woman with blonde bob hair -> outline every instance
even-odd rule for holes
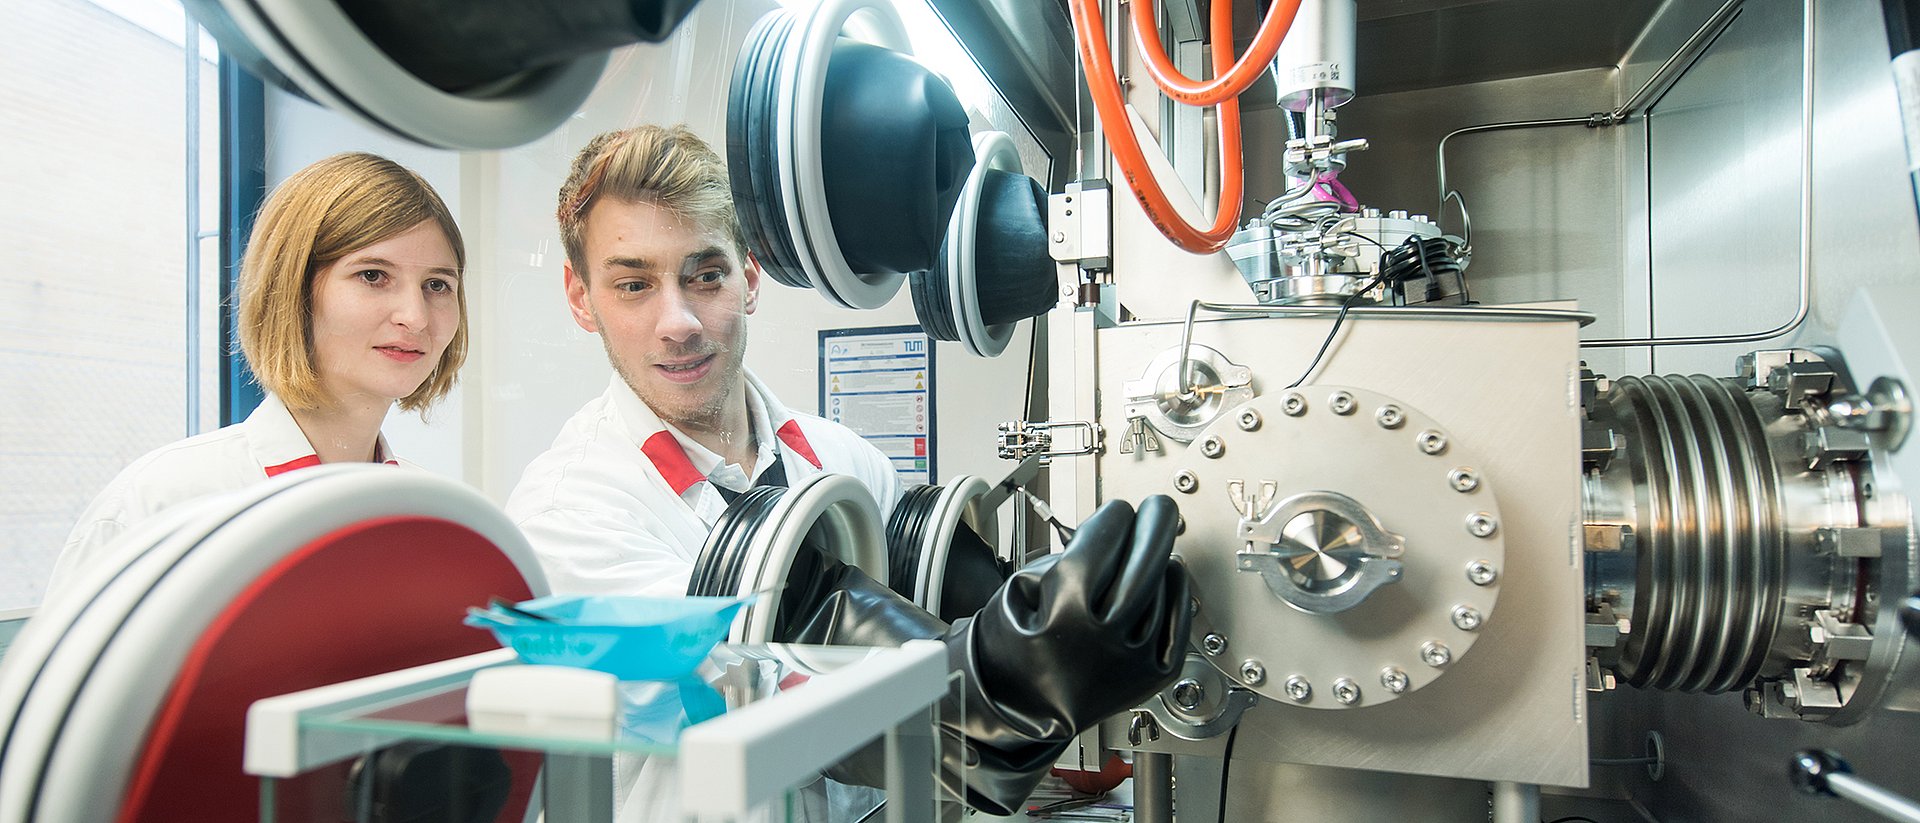
[[[274,190],[259,212],[241,265],[237,311],[241,349],[266,397],[244,422],[167,445],[143,456],[122,471],[88,507],[61,551],[49,589],[50,595],[133,524],[177,503],[242,487],[291,470],[331,462],[398,462],[380,431],[391,406],[422,412],[450,391],[467,350],[467,320],[462,277],[465,259],[461,235],[443,201],[421,176],[389,160],[362,152],[329,156],[289,177]]]

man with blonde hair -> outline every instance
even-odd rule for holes
[[[754,485],[785,485],[824,471],[852,475],[870,489],[885,511],[891,509],[901,490],[888,458],[842,425],[788,410],[743,366],[748,315],[756,311],[762,273],[743,241],[722,159],[687,128],[644,126],[598,136],[579,154],[560,193],[558,217],[566,251],[565,284],[571,314],[579,326],[600,336],[616,373],[606,390],[567,422],[550,450],[534,460],[509,500],[508,513],[527,535],[556,592],[683,595],[708,531],[730,500]],[[1144,699],[1171,682],[1183,660],[1190,617],[1187,575],[1170,556],[1177,515],[1169,499],[1143,501],[1138,517],[1124,502],[1111,502],[1084,523],[1066,550],[1020,569],[977,614],[947,625],[852,567],[811,554],[788,583],[780,622],[792,630],[781,641],[852,644],[895,643],[914,638],[942,639],[963,682],[942,710],[942,784],[957,798],[1002,815],[1018,806],[1078,732]],[[864,783],[876,777],[857,758],[837,774]]]

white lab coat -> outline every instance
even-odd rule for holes
[[[532,462],[509,498],[506,512],[529,540],[555,593],[684,596],[692,568],[714,522],[727,507],[714,482],[742,491],[749,485],[743,471],[664,424],[616,374],[605,391],[567,421],[551,448]],[[873,491],[884,523],[903,490],[889,458],[845,426],[814,416],[789,412],[750,371],[747,376],[749,416],[761,448],[755,473],[779,458],[791,485],[824,471],[853,476]]]
[[[202,497],[237,490],[285,472],[321,463],[314,449],[282,401],[269,393],[245,421],[168,444],[144,455],[122,470],[84,511],[58,557],[47,593],[48,601],[77,577],[79,570],[95,563],[127,528],[171,506]],[[377,440],[377,453],[385,463],[399,465],[383,435]]]
[[[727,506],[714,483],[739,491],[751,485],[743,471],[661,421],[616,373],[603,394],[586,405],[566,423],[550,449],[532,462],[506,504],[509,516],[527,537],[555,593],[684,596],[694,564],[713,524]],[[759,446],[755,474],[779,458],[791,485],[824,471],[854,476],[874,493],[884,523],[903,491],[889,458],[845,426],[814,416],[789,412],[751,372],[746,374],[749,414]],[[615,761],[619,821],[679,821],[679,773],[670,760],[621,757]],[[793,820],[847,822],[872,807],[879,792],[821,781],[801,791]]]

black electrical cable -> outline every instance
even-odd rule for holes
[[[1223,753],[1218,804],[1219,808],[1219,823],[1225,823],[1227,807],[1228,787],[1231,759],[1238,732],[1240,727],[1237,723],[1230,731]]]
[[[1350,295],[1342,302],[1334,323],[1309,365],[1303,372],[1301,376],[1284,388],[1289,390],[1300,386],[1311,375],[1326,353],[1341,327],[1349,311],[1360,297],[1376,285],[1384,280],[1386,276],[1384,272],[1377,275],[1365,285]]]
[[[1379,265],[1384,267],[1389,250],[1382,244],[1372,238],[1356,232],[1349,231],[1342,234],[1373,244],[1380,252]],[[1394,294],[1398,297],[1400,305],[1405,305],[1404,283],[1395,284],[1390,282],[1389,294]],[[1367,289],[1362,289],[1359,293],[1364,293]]]
[[[1599,823],[1599,821],[1587,817],[1576,815],[1557,818],[1552,821],[1546,821],[1546,823]]]

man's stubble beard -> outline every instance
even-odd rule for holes
[[[602,331],[600,337],[610,363],[630,389],[661,421],[684,431],[717,431],[721,428],[729,400],[737,395],[744,404],[744,355],[748,326],[743,322],[738,324],[734,347],[715,349],[712,379],[717,379],[719,390],[691,404],[680,403],[655,395],[637,375],[633,366],[616,352],[604,331],[608,327],[594,310],[595,323]],[[651,365],[641,364],[638,369],[650,369]]]

